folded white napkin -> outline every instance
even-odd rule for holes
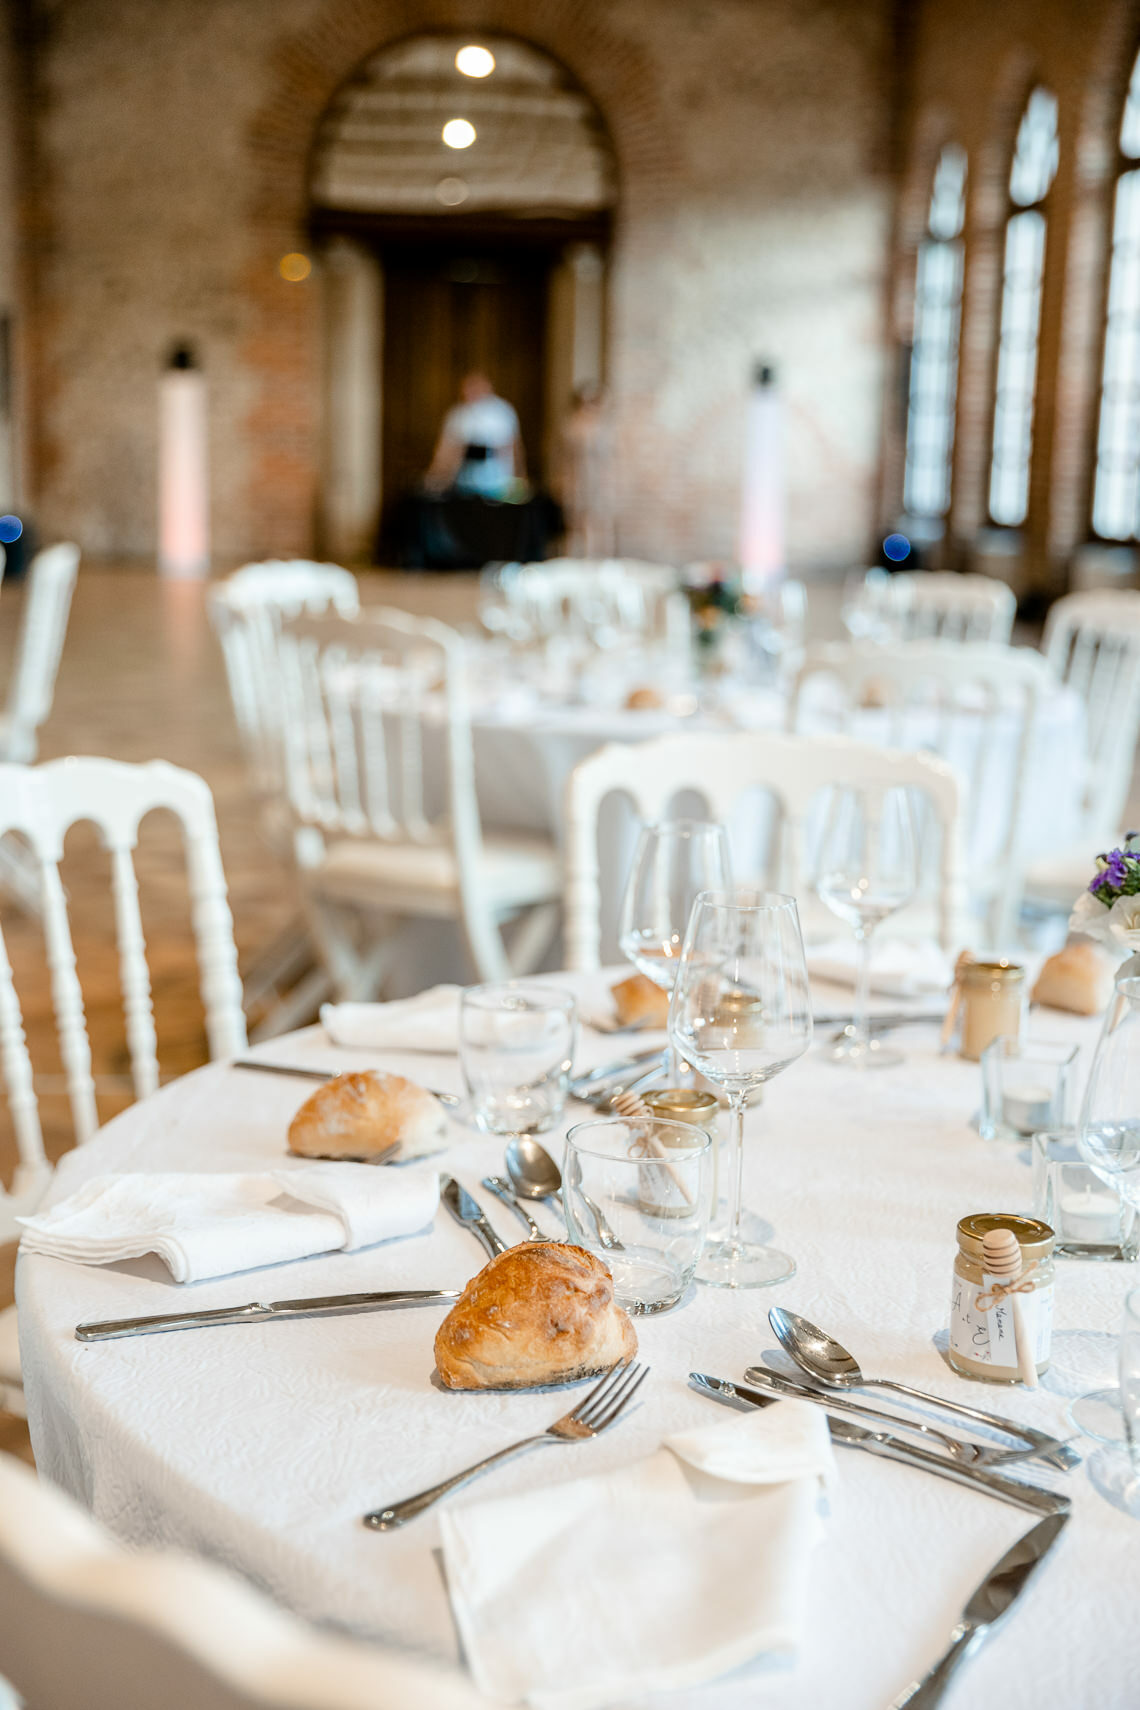
[[[44,1214],[18,1220],[23,1226],[22,1249],[83,1263],[106,1264],[156,1252],[178,1283],[294,1260],[334,1249],[350,1250],[424,1230],[432,1221],[440,1194],[435,1172],[395,1171],[342,1163],[325,1163],[256,1174],[142,1173],[98,1176]]]
[[[337,1046],[361,1049],[390,1049],[437,1052],[458,1051],[460,986],[443,984],[429,989],[411,998],[382,1003],[347,1003],[321,1005],[320,1020],[331,1041]]]
[[[876,939],[872,942],[871,963],[871,989],[880,994],[898,997],[947,992],[953,977],[951,965],[941,948],[931,940]],[[809,948],[806,955],[809,973],[816,978],[844,985],[854,985],[856,974],[856,946],[853,938],[838,938]]]
[[[524,1700],[538,1710],[596,1710],[653,1692],[702,1685],[768,1651],[795,1652],[805,1627],[809,1559],[822,1534],[820,1489],[835,1477],[825,1414],[810,1403],[788,1400],[737,1419],[667,1439],[665,1448],[635,1466],[516,1497],[444,1510],[441,1519],[447,1583],[466,1654],[480,1692],[511,1703]]]

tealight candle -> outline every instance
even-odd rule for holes
[[[1063,1187],[1058,1199],[1059,1238],[1092,1244],[1117,1244],[1121,1237],[1121,1206],[1119,1196],[1106,1186],[1101,1188],[1090,1180],[1075,1190]]]
[[[1053,1100],[1052,1091],[1047,1085],[1017,1085],[1003,1089],[1003,1115],[1007,1124],[1021,1134],[1026,1135],[1048,1128],[1053,1119]]]

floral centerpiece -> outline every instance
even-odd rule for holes
[[[740,573],[725,563],[710,562],[689,566],[685,574],[684,589],[691,611],[698,659],[706,668],[719,658],[726,637],[739,621],[751,618],[756,612],[756,602],[744,592]]]
[[[1097,939],[1118,953],[1140,953],[1140,848],[1133,848],[1134,842],[1140,842],[1140,832],[1128,832],[1122,846],[1096,857],[1096,871],[1087,888],[1077,899],[1069,920],[1069,930]]]

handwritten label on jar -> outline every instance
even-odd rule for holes
[[[950,1317],[950,1347],[962,1360],[1017,1371],[1017,1358],[1011,1301],[1007,1296],[983,1312],[976,1305],[978,1297],[1004,1280],[985,1274],[983,1289],[959,1276],[954,1279]],[[1051,1284],[1019,1295],[1023,1318],[1033,1346],[1035,1366],[1049,1359],[1053,1310],[1053,1288]]]

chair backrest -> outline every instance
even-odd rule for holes
[[[287,785],[291,808],[300,824],[329,834],[369,837],[383,842],[435,845],[452,841],[466,824],[475,799],[462,639],[445,625],[393,609],[377,609],[356,620],[330,616],[284,623],[279,641]],[[447,741],[448,759],[445,787],[429,790],[423,758],[433,732]]]
[[[804,730],[809,709],[813,730],[818,712],[808,708],[806,690],[812,679],[829,678],[839,689],[839,703],[833,711],[839,728],[848,732],[875,707],[885,722],[884,741],[901,748],[921,746],[955,764],[964,775],[965,840],[968,854],[984,843],[994,859],[1010,862],[1019,857],[1026,775],[1038,729],[1041,701],[1057,681],[1048,663],[1035,651],[996,644],[931,640],[878,645],[851,643],[826,644],[809,649],[792,690],[788,712],[788,729]],[[992,800],[983,787],[990,770],[1012,749],[1014,759],[1007,786],[1002,792],[1005,822],[995,827]]]
[[[40,551],[30,565],[21,629],[6,709],[6,733],[0,748],[0,759],[25,763],[35,760],[38,730],[50,714],[80,557],[80,548],[67,542]]]
[[[0,1667],[31,1710],[148,1710],[161,1703],[165,1710],[478,1710],[487,1704],[467,1679],[419,1659],[319,1631],[280,1608],[238,1576],[211,1563],[166,1551],[128,1552],[65,1495],[10,1456],[0,1454]]]
[[[1042,648],[1056,675],[1080,694],[1085,704],[1088,761],[1083,802],[1088,836],[1116,834],[1128,798],[1140,724],[1140,590],[1102,590],[1067,595],[1056,601],[1048,614]]]
[[[254,787],[260,794],[270,795],[283,789],[280,693],[276,640],[281,624],[288,619],[332,611],[350,619],[359,612],[359,588],[354,574],[338,566],[296,560],[249,564],[209,590],[207,598],[209,614],[223,652],[231,701]]]
[[[159,1071],[150,982],[132,854],[142,818],[153,809],[169,809],[180,822],[186,854],[192,925],[196,943],[210,1055],[213,1059],[236,1054],[246,1043],[241,988],[211,793],[203,778],[162,761],[134,765],[106,759],[73,756],[32,768],[0,764],[0,836],[15,831],[26,837],[39,868],[43,924],[55,1019],[77,1143],[87,1141],[99,1126],[90,1048],[60,866],[67,829],[81,820],[94,823],[110,853],[112,893],[127,1038],[135,1096],[144,1097],[158,1089]],[[24,1214],[41,1194],[51,1172],[46,1162],[32,1071],[12,969],[0,933],[0,1057],[21,1161],[12,1195],[0,1191],[0,1241],[11,1217]]]
[[[1016,599],[1011,587],[996,578],[970,573],[906,571],[893,573],[890,584],[903,613],[902,639],[940,639],[964,642],[1009,643],[1016,611]]]
[[[606,630],[633,636],[648,636],[666,629],[670,602],[680,599],[678,573],[669,567],[629,560],[578,560],[565,558],[536,563],[501,566],[484,586],[489,593],[491,585],[522,639],[542,640],[557,634],[595,635]]]
[[[568,967],[591,970],[599,967],[601,902],[599,882],[598,823],[604,800],[615,793],[627,797],[641,820],[652,823],[667,817],[676,796],[692,793],[702,798],[709,817],[727,824],[744,794],[763,790],[773,797],[781,820],[767,879],[779,889],[803,896],[808,884],[806,840],[807,818],[827,788],[841,783],[862,791],[872,818],[886,791],[903,787],[919,792],[928,802],[941,831],[938,900],[940,941],[948,951],[957,946],[962,902],[959,783],[953,769],[928,755],[902,753],[840,736],[809,738],[785,734],[690,732],[633,745],[611,744],[578,764],[567,786],[565,934]]]

